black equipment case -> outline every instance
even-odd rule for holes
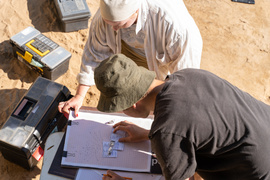
[[[17,105],[14,110],[0,130],[0,149],[4,158],[21,166],[27,169],[32,169],[43,156],[43,149],[47,138],[53,131],[61,131],[67,123],[66,117],[58,111],[58,106],[59,102],[68,100],[70,97],[70,91],[66,87],[62,85],[42,77],[38,77]]]

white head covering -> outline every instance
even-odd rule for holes
[[[100,0],[100,8],[101,16],[105,19],[111,21],[120,21],[128,19],[128,18],[138,10],[141,4],[141,0]]]

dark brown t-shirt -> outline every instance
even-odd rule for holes
[[[252,97],[247,93],[242,91],[228,82],[207,71],[195,69],[185,69],[177,72],[170,76],[164,87],[157,97],[154,114],[155,118],[149,134],[153,150],[156,154],[166,179],[178,180],[190,177],[197,171],[204,179],[223,180],[233,180],[270,179],[270,106]]]

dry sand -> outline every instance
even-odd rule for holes
[[[255,5],[231,2],[231,0],[183,0],[197,24],[201,32],[204,44],[202,58],[201,68],[208,70],[229,81],[243,90],[249,93],[256,98],[270,105],[270,18],[270,0],[257,0]],[[84,45],[87,39],[88,33],[88,29],[68,33],[62,32],[57,17],[55,8],[52,0],[7,0],[9,1],[0,0],[0,109],[0,128],[8,117],[23,95],[34,81],[38,75],[14,58],[9,40],[12,36],[29,26],[33,26],[45,35],[72,53],[69,69],[65,74],[55,81],[68,87],[74,95],[78,84],[75,79],[80,67],[80,61]],[[0,180],[4,180],[39,179],[42,166],[42,159],[32,171],[26,170],[4,159],[0,153]],[[91,88],[88,93],[83,105],[96,107],[99,92],[95,88]],[[98,8],[99,0],[86,0],[93,16]],[[89,21],[89,27],[91,22],[91,17]]]

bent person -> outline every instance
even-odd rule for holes
[[[121,54],[117,54],[103,61],[95,70],[94,74],[96,85],[100,92],[100,97],[97,108],[104,112],[113,112],[122,111],[129,116],[138,117],[146,117],[153,111],[154,119],[150,131],[145,130],[127,122],[121,122],[115,125],[115,131],[122,130],[127,132],[128,136],[119,140],[123,142],[135,142],[150,139],[152,148],[161,166],[164,175],[167,180],[179,180],[192,177],[196,171],[204,180],[270,180],[270,174],[270,106],[256,99],[225,80],[207,71],[198,69],[183,69],[172,74],[164,81],[155,79],[155,73],[137,65],[132,60]],[[110,178],[122,179],[114,173]]]

